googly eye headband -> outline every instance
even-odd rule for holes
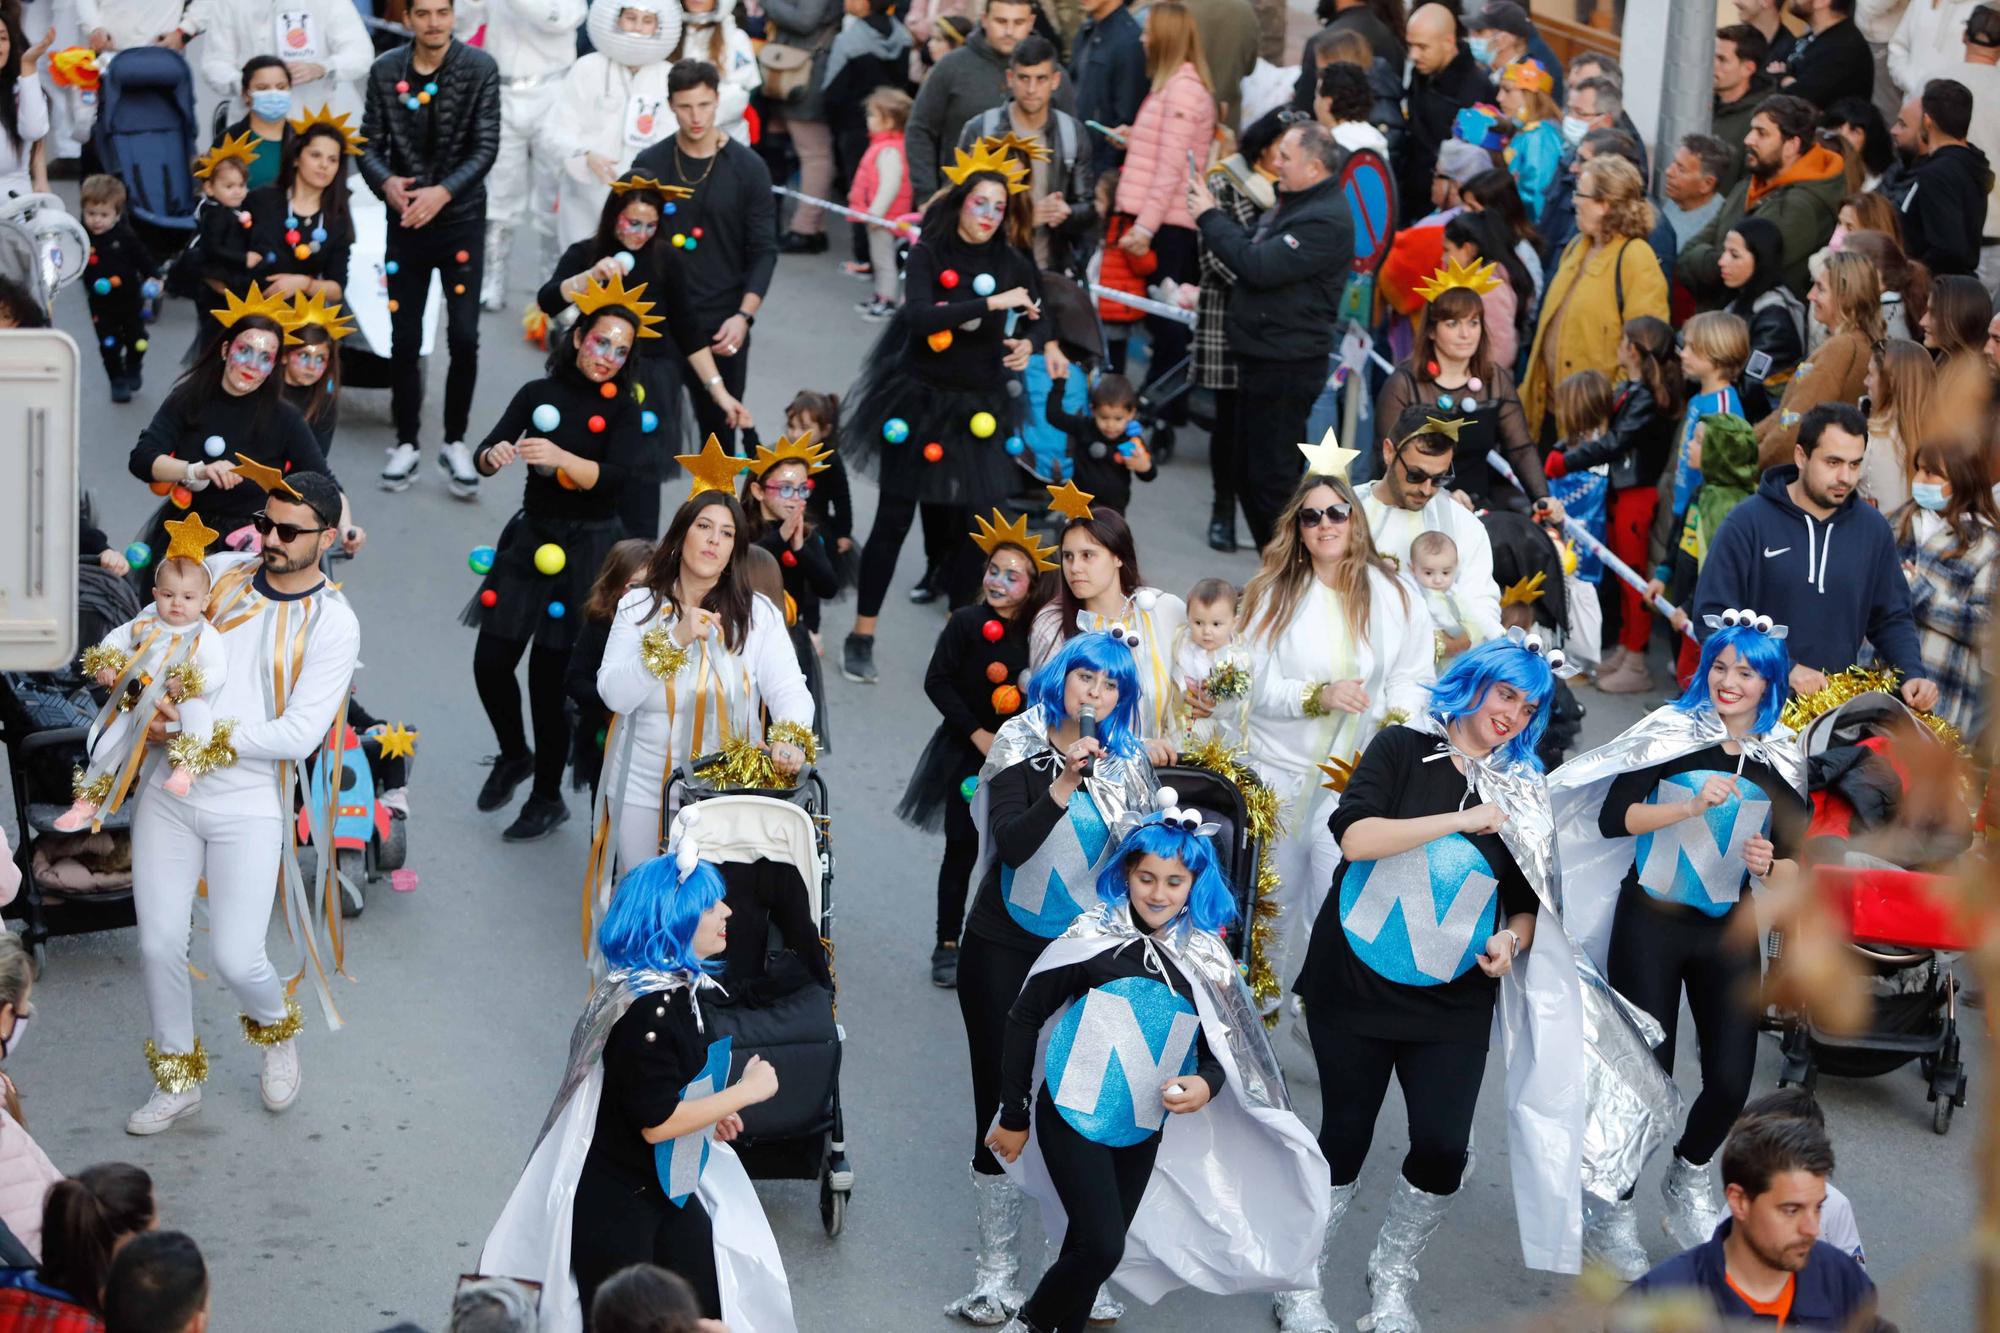
[[[682,808],[675,817],[672,829],[678,879],[684,883],[700,862],[699,805],[689,805]]]
[[[1155,794],[1154,803],[1164,826],[1175,828],[1195,836],[1212,837],[1222,829],[1218,822],[1205,821],[1197,808],[1178,806],[1178,790],[1170,786],[1162,786]]]
[[[1571,662],[1561,649],[1548,646],[1539,634],[1516,626],[1508,629],[1506,637],[1511,642],[1546,661],[1552,674],[1559,679],[1568,680],[1582,673],[1583,668]]]
[[[1771,615],[1758,613],[1749,608],[1728,609],[1719,614],[1708,614],[1703,617],[1704,622],[1711,630],[1747,626],[1775,641],[1783,640],[1788,636],[1789,630],[1788,626],[1776,623]]]
[[[1121,621],[1113,621],[1101,627],[1101,631],[1130,650],[1136,652],[1141,642],[1140,637],[1136,631]],[[1088,611],[1079,610],[1076,617],[1076,623],[1079,629],[1085,632],[1099,632],[1099,628],[1091,623],[1092,615]]]

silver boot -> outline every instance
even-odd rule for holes
[[[1125,1306],[1112,1294],[1110,1286],[1106,1283],[1100,1287],[1094,1300],[1087,1320],[1091,1325],[1108,1325],[1116,1323],[1126,1312]]]
[[[1707,1165],[1694,1165],[1680,1158],[1676,1152],[1660,1187],[1667,1207],[1662,1222],[1663,1229],[1679,1251],[1693,1248],[1709,1240],[1720,1220],[1722,1209],[1714,1185],[1711,1171]]]
[[[502,225],[489,222],[486,228],[480,303],[485,311],[500,311],[506,305],[506,277],[509,259],[508,248],[510,229]]]
[[[1583,1196],[1583,1218],[1582,1252],[1585,1263],[1602,1266],[1627,1284],[1644,1275],[1651,1267],[1649,1256],[1639,1237],[1635,1202],[1629,1198],[1607,1203],[1586,1192]]]
[[[973,1290],[945,1307],[945,1312],[978,1325],[995,1326],[1008,1322],[1026,1298],[1018,1284],[1020,1261],[1016,1246],[1026,1199],[1017,1185],[1006,1175],[991,1176],[972,1172],[979,1238]]]
[[[1452,1205],[1455,1195],[1435,1195],[1418,1189],[1398,1175],[1382,1227],[1367,1266],[1367,1280],[1371,1298],[1371,1313],[1356,1326],[1365,1333],[1422,1333],[1411,1302],[1418,1280],[1417,1261]]]
[[[1358,1182],[1351,1182],[1345,1186],[1332,1186],[1328,1221],[1319,1258],[1314,1270],[1314,1285],[1310,1288],[1281,1292],[1274,1297],[1273,1315],[1282,1333],[1339,1333],[1338,1324],[1328,1315],[1322,1296],[1323,1274],[1339,1227],[1355,1196]]]

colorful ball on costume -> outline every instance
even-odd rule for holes
[[[99,278],[94,281],[92,285],[95,293],[99,295],[107,295],[111,289],[111,285],[108,279],[104,278]]]
[[[1007,664],[1000,661],[996,661],[989,664],[986,670],[986,677],[990,683],[997,684],[1005,683],[1009,674]]]
[[[672,201],[668,201],[663,206],[663,212],[668,215],[674,214],[677,210],[677,204]]]
[[[989,642],[998,642],[1005,636],[1005,626],[1003,622],[997,619],[989,619],[983,623],[981,631],[983,637]]]
[[[439,85],[434,81],[429,81],[424,86],[423,92],[428,95],[435,96],[439,90]]]
[[[547,576],[553,576],[559,573],[565,568],[567,560],[566,553],[562,547],[554,543],[544,543],[535,550],[534,563],[537,570]]]
[[[977,775],[965,777],[959,786],[959,793],[964,800],[970,802],[974,799],[978,786],[978,780]]]
[[[313,252],[312,246],[304,243],[300,243],[295,246],[293,251],[295,258],[302,261],[308,259]]]
[[[203,447],[206,455],[211,458],[218,458],[226,451],[226,442],[221,435],[210,435],[205,439]]]
[[[1011,456],[1018,456],[1025,452],[1026,444],[1022,437],[1015,435],[1007,438],[1004,446],[1007,453]]]
[[[618,390],[617,385],[613,382],[607,381],[599,385],[599,397],[606,399],[611,399],[616,397]]]
[[[670,239],[673,246],[677,248],[684,248],[688,239],[685,234],[677,232],[672,235]]]
[[[1125,433],[1128,437],[1135,438],[1139,437],[1142,433],[1142,429],[1138,421],[1135,419],[1128,422],[1125,429]]]
[[[552,619],[562,619],[566,614],[566,605],[560,601],[552,601],[547,608],[547,614]]]
[[[468,556],[468,566],[474,572],[483,575],[491,571],[497,556],[496,549],[489,545],[481,545],[472,549]]]
[[[385,273],[392,276],[398,273],[399,269],[399,262],[394,260],[387,260],[384,265],[384,269]]]
[[[173,483],[162,481],[155,481],[149,484],[149,488],[155,496],[166,497],[174,488]]]
[[[192,505],[192,491],[184,485],[174,485],[169,493],[170,502],[183,511]]]
[[[136,339],[133,345],[135,350],[142,353],[149,349],[149,341],[144,338]]]
[[[922,452],[926,461],[932,463],[940,462],[945,452],[941,443],[933,441],[925,445]]]
[[[464,264],[469,262],[470,256],[469,251],[462,249],[456,252],[455,257],[456,262],[460,264]]]
[[[407,80],[398,80],[395,85],[395,91],[399,94],[408,94],[410,89]]]
[[[593,433],[602,433],[606,428],[606,419],[600,415],[592,415],[586,422],[588,430]]]
[[[1024,391],[1024,386],[1019,378],[1010,378],[1005,382],[1006,392],[1011,397],[1020,398]]]
[[[556,430],[561,423],[561,412],[552,404],[545,403],[537,406],[531,414],[531,421],[536,428],[545,432]]]
[[[322,226],[316,226],[311,233],[311,240],[317,243],[324,244],[328,237],[326,229]]]
[[[930,334],[927,339],[928,344],[933,352],[940,353],[946,351],[953,343],[953,334],[951,330],[947,329]]]
[[[797,566],[798,562],[796,554],[788,549],[780,553],[780,564],[786,568],[793,568]]]
[[[983,297],[989,297],[994,294],[997,286],[995,279],[990,273],[980,273],[973,278],[972,289],[976,295]]]
[[[650,410],[644,410],[641,414],[640,422],[642,433],[651,434],[657,429],[659,421],[657,414]]]
[[[390,312],[394,313],[399,310],[399,301],[391,297],[387,303],[387,307]]]
[[[974,437],[983,439],[992,436],[997,429],[997,420],[991,412],[980,411],[972,416],[969,423],[969,430]]]
[[[882,433],[885,440],[890,443],[901,443],[907,440],[910,432],[910,427],[906,420],[899,417],[892,417],[885,422],[882,428]]]
[[[556,481],[561,489],[573,491],[580,489],[578,485],[565,470],[558,468],[554,474]]]
[[[1018,711],[1022,703],[1022,696],[1018,687],[1010,683],[997,686],[992,693],[991,702],[995,712],[1003,716],[1010,715]]]
[[[464,284],[460,283],[453,286],[453,293],[456,295],[463,295],[467,289]]]
[[[947,289],[955,289],[959,284],[961,278],[955,270],[947,268],[939,273],[938,278],[939,285]]]
[[[634,270],[637,261],[635,255],[628,251],[620,251],[616,257],[616,261],[624,272],[629,274]]]
[[[491,589],[485,589],[479,595],[479,601],[482,607],[491,608],[496,605],[498,599],[497,592]]]
[[[301,241],[302,237],[300,232],[294,227],[287,230],[284,236],[285,242],[289,245],[296,245]]]
[[[146,543],[135,541],[124,550],[124,557],[133,569],[143,569],[149,566],[153,558],[151,549]]]
[[[689,233],[691,237],[697,239],[701,238],[704,234],[703,228],[699,226],[692,227]]]
[[[419,110],[423,103],[419,96],[411,96],[405,99],[405,104],[407,108],[413,112]]]
[[[113,336],[106,335],[101,341],[104,347],[111,348],[117,346],[117,339]]]

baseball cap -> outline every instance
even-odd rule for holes
[[[1518,5],[1508,0],[1496,0],[1482,11],[1466,20],[1467,29],[1474,32],[1492,30],[1502,31],[1524,40],[1531,38],[1535,31],[1527,13]]]
[[[1493,164],[1489,153],[1463,140],[1453,139],[1440,145],[1436,172],[1462,185],[1491,168]]]

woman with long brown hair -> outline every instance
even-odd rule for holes
[[[1938,683],[1940,695],[1934,710],[1968,737],[1981,735],[1985,724],[1988,627],[2000,580],[2000,515],[1991,492],[1993,480],[1986,450],[1963,443],[1928,443],[1914,453],[1912,500],[1895,518],[1899,555],[1908,584],[1926,677]]]
[[[1895,233],[1887,229],[1873,227],[1850,231],[1844,239],[1842,250],[1863,255],[1874,263],[1880,276],[1885,337],[1921,342],[1921,321],[1929,306],[1932,275],[1926,266],[1906,255]]]
[[[1808,306],[1831,335],[1808,360],[1801,362],[1776,411],[1756,424],[1761,470],[1791,462],[1801,420],[1807,410],[1820,402],[1856,402],[1862,393],[1872,347],[1883,336],[1880,277],[1872,261],[1862,254],[1843,251],[1830,257],[1808,291]]]
[[[1915,442],[1924,439],[1924,424],[1928,419],[1936,373],[1929,354],[1918,344],[1901,338],[1889,338],[1875,343],[1864,381],[1864,405],[1868,414],[1868,440],[1857,488],[1862,498],[1887,514],[1894,514],[1909,501],[1915,462]]]
[[[139,1167],[123,1163],[101,1163],[52,1184],[42,1204],[41,1261],[38,1268],[0,1268],[0,1325],[9,1328],[100,1328],[104,1282],[117,1251],[128,1239],[157,1227],[157,1210],[150,1175]]]
[[[1397,575],[1394,565],[1378,553],[1354,491],[1346,478],[1310,473],[1301,480],[1243,594],[1238,641],[1250,652],[1252,685],[1247,744],[1252,765],[1282,801],[1284,838],[1271,850],[1281,883],[1269,964],[1281,983],[1289,982],[1290,954],[1310,929],[1326,883],[1309,872],[1315,839],[1324,832],[1324,820],[1313,817],[1325,797],[1319,763],[1354,758],[1388,721],[1421,713],[1434,675],[1432,628],[1426,606]]]

